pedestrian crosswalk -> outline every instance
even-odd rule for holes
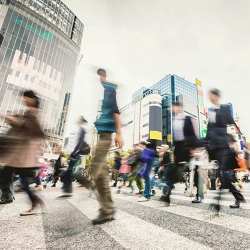
[[[214,192],[210,190],[204,204],[192,205],[190,197],[185,197],[183,185],[176,185],[173,195],[173,204],[169,207],[159,201],[159,194],[150,201],[143,203],[138,203],[139,197],[135,195],[129,195],[129,190],[125,190],[118,195],[113,188],[113,195],[117,210],[115,221],[99,226],[92,226],[91,220],[97,216],[98,204],[94,197],[89,197],[89,193],[84,189],[77,188],[73,198],[66,200],[56,199],[60,191],[49,189],[41,193],[47,204],[46,213],[39,213],[34,216],[20,217],[19,213],[25,209],[27,205],[25,196],[21,193],[16,195],[16,201],[11,204],[0,206],[0,249],[139,249],[231,249],[250,249],[250,211],[248,206],[233,212],[227,208],[227,204],[233,202],[233,198],[224,193],[227,200],[223,200],[223,209],[219,217],[212,217],[207,207],[208,202],[213,201]],[[246,198],[250,199],[250,186],[246,186],[244,193]]]

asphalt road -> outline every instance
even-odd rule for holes
[[[117,210],[116,220],[101,226],[92,226],[91,221],[97,215],[98,205],[94,196],[89,197],[89,192],[82,188],[77,187],[72,198],[66,200],[56,199],[60,193],[59,189],[48,188],[40,193],[47,205],[46,212],[27,217],[20,217],[19,213],[27,208],[28,204],[25,195],[21,193],[16,194],[16,199],[14,203],[0,206],[0,249],[124,249],[242,249],[250,249],[250,205],[250,185],[245,186],[244,193],[249,202],[238,210],[230,210],[227,206],[233,202],[231,194],[225,194],[222,203],[223,209],[219,217],[214,217],[208,208],[215,195],[211,190],[207,195],[204,204],[192,205],[191,198],[184,196],[183,185],[177,185],[173,193],[173,204],[167,208],[164,203],[158,201],[159,194],[150,201],[143,203],[138,202],[139,196],[129,194],[129,190],[125,189],[118,195],[113,188],[113,194]]]

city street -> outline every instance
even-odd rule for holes
[[[54,189],[49,188],[41,193],[47,204],[46,212],[26,217],[20,217],[19,213],[27,208],[26,198],[23,193],[17,193],[15,203],[0,206],[0,249],[242,249],[250,249],[250,185],[246,186],[244,190],[248,203],[238,210],[230,210],[227,206],[233,202],[232,196],[228,193],[224,194],[223,209],[220,217],[212,217],[207,205],[213,200],[214,191],[209,191],[207,198],[202,205],[195,205],[190,202],[191,198],[184,195],[184,185],[177,185],[173,193],[173,204],[169,207],[158,201],[160,192],[150,202],[138,203],[139,196],[129,194],[130,189],[123,189],[120,195],[113,189],[117,209],[116,220],[101,226],[92,226],[91,221],[97,215],[98,205],[93,195],[90,196],[89,192],[82,188],[76,187],[74,197],[64,200],[55,198],[60,194],[59,188]]]

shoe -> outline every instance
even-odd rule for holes
[[[167,202],[171,203],[170,202],[170,198],[167,196],[163,195],[160,197],[160,201]]]
[[[202,200],[200,199],[196,199],[191,202],[194,204],[198,204],[202,203]]]
[[[239,209],[240,207],[240,202],[236,201],[234,205],[232,205],[228,206],[232,209]]]
[[[73,194],[71,193],[64,193],[59,196],[58,195],[59,200],[61,198],[69,198],[73,196]]]
[[[143,195],[143,191],[138,191],[140,192],[136,193],[136,195]]]
[[[150,198],[143,197],[137,202],[145,202],[150,201]]]
[[[115,220],[114,215],[115,214],[108,215],[104,215],[100,214],[96,219],[92,220],[92,224],[95,225],[99,225]]]
[[[13,199],[7,199],[9,200],[2,199],[4,200],[0,200],[0,205],[9,204],[13,202]]]
[[[34,215],[37,213],[33,210],[35,209],[30,209],[30,210],[20,213],[20,216],[29,216]]]

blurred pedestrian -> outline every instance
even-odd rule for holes
[[[112,134],[115,133],[115,143],[117,147],[122,148],[122,143],[121,126],[120,113],[117,105],[116,94],[116,85],[113,84],[107,81],[107,72],[103,69],[98,69],[97,73],[100,78],[101,85],[103,86],[104,91],[104,95],[101,108],[101,111],[95,123],[96,128],[98,133],[98,141],[95,150],[95,154],[92,160],[91,167],[91,175],[93,179],[95,186],[97,190],[97,197],[100,205],[99,216],[93,220],[93,224],[101,224],[113,220],[115,211],[110,189],[109,182],[109,169],[106,163],[106,158],[109,150],[112,144]]]
[[[71,153],[69,158],[69,162],[67,170],[62,174],[61,179],[63,183],[62,189],[63,193],[60,197],[63,198],[70,197],[72,196],[73,188],[72,181],[73,183],[73,171],[76,164],[81,158],[84,155],[88,155],[90,152],[90,148],[88,144],[86,143],[85,139],[86,131],[84,126],[87,122],[84,117],[81,116],[78,121],[78,125],[79,127],[77,141],[73,151]]]
[[[0,162],[3,162],[5,165],[3,169],[0,173],[0,186],[2,191],[2,195],[0,203],[3,204],[8,203],[13,201],[13,196],[10,187],[13,180],[13,174],[19,174],[23,190],[26,192],[32,204],[30,209],[19,215],[33,215],[38,205],[43,205],[43,201],[30,189],[28,178],[35,178],[38,171],[38,159],[41,154],[41,145],[45,136],[39,122],[37,117],[40,103],[38,96],[31,90],[27,90],[22,93],[21,97],[26,109],[24,114],[20,114],[11,116],[11,115],[5,117],[5,121],[10,125],[10,129],[7,134],[9,136],[14,139],[6,153],[0,157]]]
[[[136,185],[138,189],[138,195],[142,195],[144,190],[144,187],[142,179],[138,174],[141,162],[141,156],[143,149],[144,151],[145,145],[142,144],[144,143],[140,143],[136,145],[135,145],[133,150],[131,154],[128,159],[128,163],[131,167],[131,172],[128,179],[129,181],[129,186],[131,189],[132,194],[134,190],[133,183],[136,182]]]
[[[147,143],[147,144],[141,155],[141,168],[139,171],[139,176],[143,178],[145,186],[144,187],[144,197],[139,200],[139,202],[142,202],[149,201],[151,198],[152,193],[151,188],[152,188],[151,185],[150,175],[152,170],[153,164],[155,158],[156,152],[156,143],[153,141],[151,141]]]
[[[186,165],[190,160],[190,146],[195,143],[198,139],[197,132],[197,127],[194,120],[189,116],[184,113],[183,104],[179,102],[173,102],[173,129],[174,151],[174,165],[172,161],[167,167],[164,176],[166,185],[163,189],[163,195],[160,199],[164,201],[169,205],[170,203],[170,197],[172,189],[173,189],[174,183],[184,181],[184,172],[188,170],[186,170]]]
[[[114,164],[113,171],[112,175],[113,175],[114,182],[113,187],[116,187],[118,182],[119,175],[119,171],[121,166],[121,156],[119,151],[115,151]]]
[[[218,170],[217,175],[222,185],[220,189],[227,188],[229,187],[236,200],[235,204],[230,206],[232,208],[239,208],[241,202],[245,202],[244,197],[240,193],[232,184],[235,180],[235,175],[234,170],[238,164],[236,160],[237,154],[232,148],[233,138],[227,134],[227,129],[229,125],[233,125],[238,128],[233,118],[230,106],[221,104],[221,94],[220,90],[216,89],[209,90],[209,99],[212,104],[212,108],[209,108],[208,117],[208,127],[207,134],[208,148],[210,160],[216,160],[218,165]],[[218,200],[218,204],[213,204],[210,206],[218,212],[220,209],[221,192],[220,190]]]

